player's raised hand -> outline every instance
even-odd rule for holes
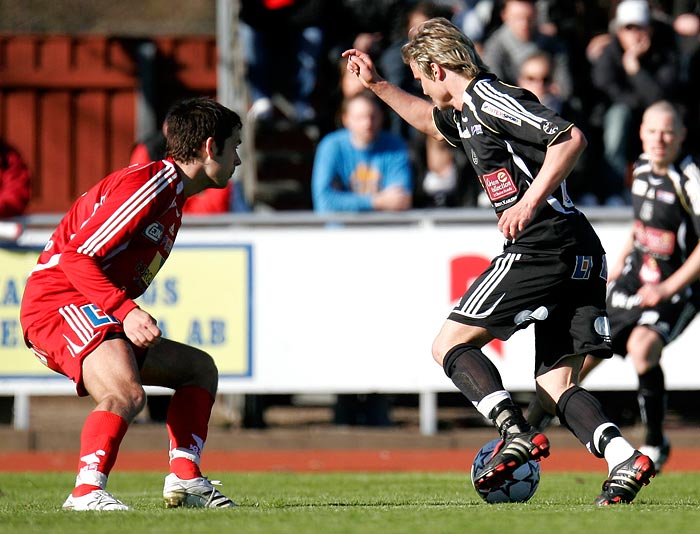
[[[147,348],[155,345],[160,341],[161,333],[156,321],[150,314],[139,308],[134,308],[125,317],[123,323],[124,331],[129,340],[133,342],[138,348]]]
[[[357,76],[363,85],[367,88],[374,83],[382,81],[382,79],[377,72],[371,57],[367,54],[357,49],[353,48],[343,52],[341,56],[347,58],[347,64],[346,69],[351,73]]]

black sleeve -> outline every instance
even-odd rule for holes
[[[462,146],[458,130],[456,124],[457,117],[456,119],[457,112],[454,110],[441,110],[436,107],[433,110],[433,119],[437,128],[448,143],[454,147]]]

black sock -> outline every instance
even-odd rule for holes
[[[563,393],[557,403],[557,415],[562,423],[596,456],[602,458],[606,443],[615,436],[606,436],[610,439],[598,440],[604,443],[594,443],[594,432],[599,426],[610,422],[609,418],[604,414],[601,403],[589,392],[578,386],[574,386]]]
[[[639,376],[639,385],[638,400],[642,420],[646,427],[646,437],[645,444],[655,446],[660,446],[663,442],[663,424],[666,408],[666,394],[663,369],[659,366],[656,366],[645,373]]]
[[[470,401],[475,405],[487,395],[494,392],[504,390],[500,374],[494,364],[486,357],[478,346],[466,344],[458,344],[448,352],[443,361],[443,367],[447,375],[465,396]]]

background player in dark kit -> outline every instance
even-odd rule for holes
[[[611,326],[612,344],[615,354],[626,355],[633,365],[639,380],[638,399],[646,434],[641,451],[652,459],[658,472],[670,455],[670,444],[663,432],[666,398],[664,373],[660,365],[663,348],[681,334],[697,313],[698,284],[697,279],[700,272],[700,248],[697,243],[700,232],[700,170],[697,159],[691,156],[679,157],[686,132],[678,112],[668,101],[658,101],[645,110],[640,128],[643,153],[635,163],[631,190],[634,213],[634,223],[625,247],[609,271],[609,287],[607,303]],[[534,403],[528,413],[528,419],[535,427],[544,428],[548,419]],[[588,356],[581,371],[581,380],[602,360]]]
[[[606,415],[593,395],[577,385],[578,374],[586,354],[611,357],[609,326],[605,310],[606,259],[600,241],[585,217],[574,206],[566,192],[565,179],[587,144],[580,130],[539,103],[533,93],[502,83],[487,70],[470,40],[445,18],[429,20],[411,31],[409,42],[402,49],[403,58],[433,104],[406,92],[380,78],[369,55],[353,48],[344,52],[348,69],[410,124],[427,135],[463,147],[499,219],[498,227],[506,239],[504,250],[470,288],[455,307],[433,343],[433,357],[480,413],[492,420],[503,438],[503,444],[475,478],[475,486],[486,489],[498,486],[515,468],[530,460],[548,456],[549,442],[545,435],[531,428],[503,385],[498,370],[480,349],[494,338],[507,339],[519,329],[535,324],[537,393],[545,408],[557,415],[592,453],[607,460],[610,474],[596,503],[605,505],[631,501],[655,473],[652,461],[633,448]]]

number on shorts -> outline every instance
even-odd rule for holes
[[[572,278],[576,280],[586,280],[590,278],[590,274],[593,267],[593,261],[592,256],[586,255],[576,255],[576,264]]]
[[[118,320],[110,315],[107,314],[94,304],[88,304],[80,307],[81,311],[94,327],[98,327],[107,324],[118,324]]]

